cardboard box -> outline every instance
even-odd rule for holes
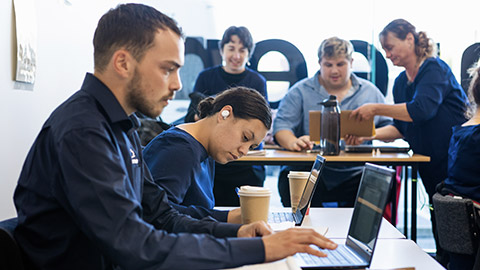
[[[347,133],[348,134],[355,135],[361,137],[369,137],[375,135],[375,128],[373,119],[367,120],[358,121],[349,118],[352,110],[345,110],[341,111],[340,120],[340,138],[343,139]],[[317,111],[309,111],[309,132],[311,141],[320,141],[321,117],[321,111],[315,110]]]

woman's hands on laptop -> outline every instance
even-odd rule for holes
[[[317,232],[313,229],[299,228],[290,228],[290,229],[265,236],[262,238],[265,249],[265,261],[269,262],[285,258],[293,255],[297,253],[307,253],[321,257],[326,257],[326,254],[311,247],[312,244],[324,249],[337,249],[337,244]]]

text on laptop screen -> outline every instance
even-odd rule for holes
[[[355,208],[350,227],[349,236],[362,243],[372,250],[374,245],[378,230],[381,222],[380,222],[389,192],[391,179],[392,175],[378,172],[374,170],[366,169],[362,178],[359,192],[358,193]]]

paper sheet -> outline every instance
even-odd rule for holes
[[[247,152],[247,156],[265,156],[266,154],[266,150],[251,150]]]
[[[35,2],[34,0],[14,0],[14,6],[16,22],[17,53],[16,81],[24,82],[33,84],[35,81],[37,54],[37,30]]]

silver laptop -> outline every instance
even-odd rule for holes
[[[330,268],[341,269],[362,268],[369,267],[379,232],[383,214],[389,195],[393,181],[392,180],[395,171],[385,167],[366,163],[363,172],[346,241],[345,244],[339,244],[337,250],[322,250],[328,257],[318,257],[305,253],[299,253],[295,255],[298,265],[303,269],[315,269]]]
[[[274,212],[270,213],[269,219],[269,223],[294,222],[296,226],[300,226],[303,221],[309,205],[313,197],[313,195],[318,183],[317,179],[321,176],[325,163],[325,158],[319,155],[317,155],[316,159],[312,167],[308,180],[301,197],[298,206],[294,212]]]

